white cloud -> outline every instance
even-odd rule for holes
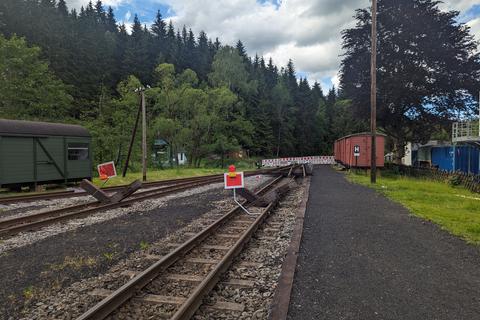
[[[352,26],[355,22],[352,17],[356,9],[370,6],[370,0],[286,0],[279,2],[279,7],[271,2],[261,3],[254,0],[221,0],[217,1],[201,0],[155,0],[159,3],[169,5],[176,14],[172,19],[179,26],[185,25],[190,27],[196,32],[203,30],[212,38],[219,37],[223,43],[234,44],[238,39],[242,40],[251,55],[258,54],[273,58],[278,65],[285,65],[292,57],[298,70],[307,75],[311,82],[316,81],[322,82],[327,78],[331,79],[338,84],[338,71],[341,60],[341,30]],[[443,4],[444,9],[465,10],[476,4],[479,0],[450,0]],[[472,30],[478,33],[474,27],[478,25],[473,25]]]
[[[126,5],[130,4],[135,0],[102,0],[103,5],[106,6],[111,6],[112,8],[116,8],[120,6],[121,5]],[[90,0],[66,0],[66,2],[69,8],[74,8],[78,10],[81,6],[86,6]],[[96,0],[92,0],[92,4],[96,2]]]
[[[441,4],[442,8],[446,9],[462,11],[468,10],[468,9],[477,4],[479,4],[478,0],[448,0]]]
[[[475,19],[474,19],[468,22],[467,24],[471,29],[471,33],[475,35],[477,40],[480,41],[480,17]]]
[[[243,41],[250,55],[258,54],[273,58],[275,63],[280,66],[285,65],[291,57],[298,71],[308,76],[310,82],[317,81],[330,84],[331,80],[338,84],[338,71],[341,60],[341,31],[354,25],[353,17],[356,8],[365,8],[370,6],[370,0],[281,0],[277,1],[235,0],[102,0],[105,4],[116,6],[123,4],[150,6],[157,4],[167,5],[174,14],[171,18],[179,29],[184,25],[191,28],[196,33],[203,30],[213,39],[217,37],[224,43],[233,45],[239,39]],[[444,10],[457,10],[465,12],[480,0],[447,0],[441,5]],[[480,17],[467,22],[480,41]],[[67,0],[69,5],[79,6],[87,4],[89,0]]]
[[[278,6],[272,2],[260,3],[254,0],[225,0],[219,1],[197,0],[155,0],[160,3],[169,5],[176,14],[172,19],[177,26],[185,25],[192,28],[196,33],[204,29],[211,38],[219,37],[223,43],[234,44],[239,38],[244,43],[249,53],[263,55],[267,58],[272,57],[275,63],[281,66],[285,66],[290,58],[294,60],[297,70],[307,75],[310,82],[317,81],[321,82],[327,79],[338,79],[336,77],[341,59],[341,42],[340,31],[355,24],[352,18],[355,9],[368,6],[369,0],[345,0],[340,3],[336,0],[287,0],[279,2]]]
[[[102,0],[103,5],[106,6],[111,6],[112,8],[116,8],[120,6],[121,5],[125,5],[131,3],[132,3],[133,0]]]
[[[131,17],[131,13],[129,9],[129,12],[128,10],[124,17],[124,22],[128,22],[129,21]]]

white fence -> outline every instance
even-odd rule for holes
[[[292,164],[304,164],[308,163],[313,164],[326,165],[335,164],[334,156],[308,156],[304,157],[292,157],[273,159],[266,159],[262,160],[262,167],[269,167],[286,166]]]

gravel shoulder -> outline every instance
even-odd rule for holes
[[[4,250],[0,252],[0,281],[2,285],[0,291],[0,319],[18,319],[24,309],[34,305],[46,296],[55,294],[76,281],[101,274],[133,252],[147,248],[154,242],[167,237],[190,222],[215,209],[229,207],[232,201],[230,193],[222,190],[218,184],[208,188],[205,187],[194,189],[189,193],[182,193],[183,197],[171,197],[145,201],[141,204],[119,209],[108,215],[105,219],[93,217],[70,222],[67,228],[63,225],[49,227],[42,231],[23,235],[3,241]],[[249,181],[252,186],[264,182],[267,177],[259,179],[254,177]],[[17,247],[11,245],[16,242],[22,244]]]
[[[387,199],[370,188],[350,183],[340,174],[325,165],[315,169],[312,179],[302,241],[289,311],[288,319],[480,319],[480,249],[450,234],[433,224],[412,216],[407,209]]]

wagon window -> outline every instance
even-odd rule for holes
[[[68,146],[68,160],[88,160],[89,158],[89,145],[86,143],[69,143]]]

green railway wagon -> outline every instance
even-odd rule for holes
[[[12,120],[0,119],[0,187],[36,186],[37,184],[73,182],[83,179],[91,179],[92,173],[91,136],[83,126],[54,123]]]

